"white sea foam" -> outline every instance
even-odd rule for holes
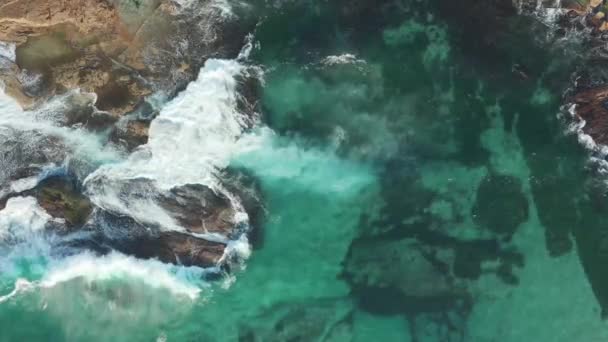
[[[2,63],[1,59],[5,59],[11,62],[15,62],[16,60],[16,45],[12,43],[4,42],[0,42],[0,63]]]
[[[9,293],[0,297],[0,304],[16,296],[35,288],[44,289],[51,289],[72,282],[84,282],[89,284],[120,280],[124,285],[128,282],[137,286],[143,285],[151,289],[164,290],[176,296],[181,296],[193,300],[199,297],[204,285],[201,279],[206,270],[196,267],[180,267],[162,263],[156,260],[141,260],[115,252],[102,256],[98,256],[91,253],[85,253],[73,256],[60,260],[49,260],[49,268],[41,280],[31,281],[19,277],[15,282],[14,289]]]
[[[125,160],[115,151],[106,149],[100,137],[83,129],[63,127],[61,120],[70,94],[94,103],[94,98],[87,100],[87,94],[80,94],[77,90],[64,96],[58,96],[36,110],[25,111],[12,99],[0,91],[0,126],[17,131],[33,131],[59,138],[72,149],[68,154],[81,155],[104,165],[86,178],[84,185],[93,202],[100,207],[126,214],[141,222],[156,222],[169,231],[183,229],[165,212],[146,195],[126,198],[119,188],[136,178],[148,179],[160,191],[187,184],[203,184],[229,198],[236,210],[235,224],[247,224],[248,217],[237,199],[220,184],[220,171],[228,165],[231,157],[239,147],[237,142],[250,123],[249,118],[237,110],[239,98],[237,77],[245,69],[238,61],[209,59],[200,73],[198,79],[190,84],[187,89],[165,105],[157,118],[152,121],[149,131],[149,141]],[[30,288],[52,288],[68,282],[101,282],[113,280],[133,280],[148,287],[168,290],[172,294],[196,298],[204,285],[201,280],[205,270],[197,267],[187,267],[165,264],[155,260],[141,260],[115,252],[105,256],[86,253],[66,257],[52,248],[61,238],[45,232],[45,226],[54,219],[44,211],[32,197],[16,197],[10,199],[0,214],[0,240],[24,241],[23,248],[10,248],[0,267],[6,279],[16,279],[14,291],[0,298],[0,303]],[[218,234],[192,234],[198,237],[228,244],[223,258],[243,260],[252,252],[245,234],[232,241]],[[12,191],[29,190],[38,183],[40,177],[27,177],[9,184]],[[19,269],[18,262],[24,258],[38,269],[33,272]],[[253,46],[249,42],[238,59],[246,59]],[[63,166],[48,165],[49,170]]]
[[[22,112],[22,110],[17,101],[10,97],[4,93],[4,89],[3,88],[1,92],[0,90],[0,115],[4,116]]]
[[[344,64],[366,64],[366,60],[358,59],[355,54],[344,53],[346,54],[338,55],[333,55],[325,57],[322,61],[322,64],[330,66]]]
[[[0,242],[9,239],[28,240],[31,235],[41,232],[47,223],[52,217],[41,208],[35,198],[31,197],[13,197],[8,200],[4,209],[0,213]]]
[[[114,279],[132,280],[144,284],[148,287],[164,289],[176,295],[196,298],[201,290],[201,277],[205,270],[195,267],[182,267],[164,264],[155,260],[140,260],[114,252],[102,257],[89,253],[64,258],[60,252],[52,248],[59,237],[44,232],[47,224],[54,219],[40,207],[34,197],[13,197],[7,201],[6,206],[0,213],[0,244],[4,243],[6,248],[1,250],[0,272],[5,280],[16,279],[14,289],[8,294],[0,297],[0,303],[33,288],[50,288],[62,283],[73,281],[99,282]],[[16,132],[33,131],[60,138],[78,154],[97,162],[117,161],[121,158],[115,151],[106,149],[100,137],[85,130],[59,126],[57,114],[67,109],[64,104],[65,97],[57,97],[48,104],[34,111],[25,111],[11,98],[0,92],[0,127],[12,130]],[[14,181],[8,185],[11,191],[22,191],[34,187],[40,180],[39,175]],[[160,166],[158,170],[164,168],[167,173],[161,173],[169,183],[173,160],[168,159],[168,165]],[[166,123],[169,127],[197,125],[196,122],[184,120],[177,123]],[[187,150],[174,156],[179,162],[187,159],[196,160],[196,155],[186,156]],[[162,150],[174,154],[177,150],[163,150],[162,143],[151,138],[155,147],[152,151]],[[54,172],[59,165],[47,165],[43,172]],[[26,259],[28,264],[28,269],[23,269],[18,265]],[[192,138],[201,133],[190,131]],[[164,130],[162,124],[152,130]],[[174,137],[174,143],[179,144],[179,137]],[[232,99],[221,99],[226,102],[237,101]],[[179,174],[179,169],[173,169],[174,174]]]
[[[148,143],[135,152],[124,163],[102,166],[85,180],[85,185],[92,200],[99,207],[129,215],[140,222],[156,223],[169,230],[182,230],[176,222],[157,205],[144,196],[130,198],[121,194],[119,187],[135,179],[149,179],[161,191],[189,184],[202,184],[229,197],[239,214],[235,221],[244,214],[237,200],[220,185],[219,172],[227,166],[237,147],[237,142],[248,123],[248,118],[237,110],[238,93],[236,76],[243,71],[244,67],[236,61],[211,59],[207,61],[197,80],[191,83],[186,90],[168,103],[151,123]]]
[[[52,265],[50,270],[39,283],[40,287],[50,288],[69,281],[80,280],[88,282],[101,282],[115,279],[139,281],[152,288],[167,290],[175,295],[179,295],[194,299],[198,297],[202,289],[195,282],[199,282],[204,270],[196,267],[179,267],[162,263],[156,260],[141,260],[115,252],[100,257],[90,253],[85,253],[65,259]]]
[[[232,256],[236,256],[240,260],[244,260],[248,259],[251,254],[251,246],[246,235],[241,235],[240,239],[230,241],[226,241],[227,245],[226,248],[226,252],[223,257],[225,258]],[[245,267],[243,264],[241,266]]]
[[[233,160],[233,165],[242,166],[252,171],[264,180],[279,181],[289,181],[290,187],[299,186],[318,193],[333,193],[338,196],[349,194],[360,190],[362,186],[372,183],[374,176],[373,171],[365,165],[339,158],[333,150],[323,150],[315,148],[307,148],[303,142],[288,141],[275,134],[271,129],[266,127],[257,130],[244,136],[239,142],[239,149]],[[319,179],[324,179],[324,182],[319,182]]]
[[[120,154],[110,146],[104,146],[102,137],[96,134],[80,128],[62,127],[58,119],[59,116],[64,114],[67,108],[64,103],[64,101],[67,95],[55,97],[46,105],[34,110],[28,111],[24,111],[17,102],[0,90],[0,127],[9,127],[21,131],[36,131],[48,136],[53,136],[61,139],[81,158],[103,162],[117,161],[121,158]],[[77,90],[73,92],[78,95],[80,91]]]
[[[0,211],[0,274],[4,280],[9,279],[22,278],[26,276],[24,272],[31,274],[39,274],[44,271],[46,261],[51,253],[51,247],[54,237],[45,235],[45,226],[54,219],[40,207],[35,198],[31,197],[13,197],[8,200],[4,209]],[[27,259],[28,266],[27,270],[23,270],[19,264]]]
[[[115,252],[102,256],[88,252],[63,258],[60,254],[54,254],[51,250],[53,236],[46,236],[42,234],[48,222],[54,220],[38,204],[34,197],[15,197],[8,200],[5,208],[0,213],[0,244],[7,243],[11,245],[9,255],[3,255],[0,271],[6,277],[17,277],[13,292],[0,297],[0,303],[33,288],[51,288],[70,281],[84,281],[89,283],[116,280],[129,281],[143,284],[149,288],[166,290],[175,295],[187,297],[191,299],[197,298],[203,285],[201,278],[206,270],[196,267],[185,267],[161,263],[156,260],[141,260]],[[31,268],[43,268],[36,272],[28,271],[28,276],[34,276],[33,280],[26,280],[22,271],[16,270],[12,262],[26,258]]]
[[[171,0],[176,6],[176,10],[180,12],[191,12],[196,10],[209,12],[213,11],[219,14],[224,17],[230,17],[234,16],[233,10],[232,6],[231,1],[225,0],[214,0],[209,4],[205,4],[204,6],[200,6],[201,2],[197,0]]]

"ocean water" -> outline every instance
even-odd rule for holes
[[[193,83],[163,107],[151,127],[149,144],[129,156],[103,144],[103,137],[80,129],[63,128],[54,120],[61,111],[50,104],[41,111],[23,112],[8,96],[0,95],[0,139],[8,143],[23,135],[33,143],[24,147],[26,155],[39,147],[36,131],[61,138],[69,151],[45,167],[54,171],[76,168],[87,175],[82,184],[94,203],[173,230],[180,230],[162,209],[140,198],[119,198],[115,188],[137,177],[152,178],[160,189],[191,183],[202,183],[230,196],[219,181],[226,170],[244,172],[256,181],[263,210],[258,221],[239,211],[239,221],[251,225],[249,234],[228,243],[240,262],[231,274],[211,283],[203,280],[207,270],[133,258],[114,251],[101,257],[92,253],[60,253],[60,237],[45,233],[43,227],[52,219],[32,197],[13,197],[0,212],[0,341],[409,341],[414,342],[607,341],[608,277],[605,272],[608,230],[605,181],[569,123],[561,95],[571,85],[570,74],[583,60],[584,47],[571,38],[554,37],[551,19],[543,12],[500,19],[470,21],[465,13],[470,1],[460,1],[456,8],[439,1],[271,1],[248,4],[260,17],[248,55],[236,60],[209,60]],[[238,109],[238,75],[252,67],[262,70],[259,118],[250,123]],[[41,180],[34,178],[8,188],[32,188]],[[9,152],[1,154],[4,168],[16,161]]]

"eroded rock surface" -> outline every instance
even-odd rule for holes
[[[28,0],[24,1],[11,1],[0,6],[0,41],[16,44],[14,65],[4,66],[1,78],[7,86],[7,91],[27,107],[33,106],[36,100],[69,89],[80,89],[85,92],[94,92],[97,96],[96,107],[119,117],[135,109],[147,96],[158,90],[171,94],[193,79],[204,62],[210,56],[236,57],[249,26],[234,23],[230,15],[204,1],[185,4],[168,0],[141,1],[125,0]],[[33,73],[39,76],[35,83],[41,89],[33,94],[23,80],[26,73]]]
[[[243,342],[308,341],[353,341],[352,317],[354,308],[352,303],[345,299],[334,299],[330,298],[313,301],[280,304],[269,308],[242,325],[239,329],[239,341]]]

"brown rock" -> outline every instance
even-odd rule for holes
[[[196,233],[219,233],[228,236],[232,235],[235,224],[234,219],[235,212],[228,198],[221,194],[216,194],[209,188],[203,185],[195,184],[197,185],[188,185],[174,188],[167,194],[163,194],[159,201],[160,205],[165,209],[185,228],[191,232]]]
[[[0,41],[13,42],[17,44],[16,63],[19,69],[26,69],[40,73],[53,80],[45,93],[50,94],[66,89],[74,89],[79,88],[86,92],[96,92],[99,98],[98,107],[117,116],[130,112],[142,98],[150,93],[149,84],[145,84],[135,70],[146,71],[143,53],[143,48],[150,41],[139,41],[146,38],[137,33],[148,16],[155,11],[159,1],[146,1],[145,4],[157,3],[154,7],[142,6],[142,11],[129,9],[125,1],[93,0],[22,0],[10,2],[0,6]],[[7,83],[8,93],[15,96],[24,106],[31,105],[32,99],[28,99],[20,88],[20,84],[11,80],[10,73],[1,78]],[[157,29],[155,39],[163,35]]]
[[[79,244],[88,249],[97,246],[104,246],[105,252],[115,250],[138,258],[151,259],[157,259],[163,262],[191,266],[208,267],[219,266],[229,262],[231,258],[224,258],[226,243],[205,240],[186,233],[174,231],[163,231],[139,222],[128,216],[114,214],[100,209],[96,209],[88,227],[92,231],[98,231],[104,227],[120,227],[119,229],[108,232],[104,230],[101,235],[93,235],[93,240]]]
[[[223,193],[216,193],[207,186],[199,184],[189,184],[172,188],[168,190],[158,189],[153,181],[145,178],[137,178],[115,183],[111,185],[119,195],[125,206],[131,205],[143,197],[159,206],[183,228],[191,233],[218,233],[230,238],[239,234],[237,225],[234,221],[235,211],[230,200]],[[104,187],[109,185],[104,184],[107,180],[100,178],[88,182],[88,189],[94,189],[99,186],[99,191],[103,191]],[[152,225],[159,224],[153,220],[144,223]]]
[[[148,134],[150,123],[149,121],[141,120],[129,120],[123,125],[117,125],[112,132],[110,139],[115,143],[125,146],[127,150],[132,150],[139,146],[147,143],[148,139]]]
[[[581,91],[574,96],[573,101],[576,105],[576,113],[581,119],[585,120],[586,124],[583,128],[584,133],[590,135],[597,144],[608,144],[608,86],[603,86]]]
[[[249,28],[221,17],[208,1],[194,2],[185,7],[169,0],[13,0],[0,5],[0,41],[17,43],[16,71],[0,72],[0,79],[6,83],[8,92],[26,106],[31,106],[39,99],[76,88],[99,95],[97,107],[117,117],[134,110],[141,101],[154,90],[172,94],[194,78],[209,55],[235,57]],[[46,81],[44,90],[37,94],[28,93],[15,75],[26,69],[43,75]],[[221,30],[213,28],[222,25]]]
[[[118,13],[114,7],[109,1],[103,0],[11,0],[0,6],[0,40],[19,43],[24,43],[29,37],[42,35],[59,31],[70,32],[70,38],[101,36],[108,34],[114,34],[119,28],[120,21]]]
[[[599,6],[603,4],[604,0],[590,0],[589,3],[589,7],[593,8],[597,8]]]
[[[176,232],[164,232],[159,235],[154,237],[146,237],[132,242],[122,251],[136,257],[148,259],[155,258],[167,263],[180,264],[187,266],[212,267],[218,265],[224,253],[226,245],[216,242],[212,242],[185,234]]]

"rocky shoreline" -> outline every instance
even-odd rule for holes
[[[147,143],[150,123],[158,113],[157,102],[171,99],[196,77],[208,58],[236,58],[255,22],[234,15],[210,1],[192,2],[168,0],[141,1],[131,0],[28,0],[7,2],[0,5],[0,40],[4,53],[0,54],[0,77],[5,93],[17,100],[24,110],[43,113],[49,101],[60,98],[62,105],[55,115],[59,126],[86,130],[105,137],[107,146],[127,154]],[[35,130],[28,133],[6,131],[3,143],[9,152],[9,142],[14,141],[14,147],[24,146],[22,151],[11,151],[5,161],[14,165],[3,172],[1,209],[14,197],[34,197],[52,219],[47,225],[48,233],[63,236],[70,248],[86,248],[102,253],[115,250],[141,258],[156,258],[164,262],[190,266],[230,268],[233,256],[227,250],[230,243],[247,233],[249,222],[241,222],[235,203],[241,202],[239,194],[255,190],[236,183],[224,185],[232,188],[231,197],[201,184],[188,184],[168,189],[158,189],[152,180],[143,178],[124,183],[120,196],[144,196],[167,213],[179,229],[167,232],[166,227],[144,222],[99,207],[90,200],[83,183],[91,168],[79,171],[68,156],[71,149],[61,138]],[[241,81],[244,95],[239,100],[239,108],[255,120],[255,81],[244,75]],[[256,196],[244,195],[249,203],[246,209],[259,210]],[[26,180],[36,183],[23,189],[13,186]],[[116,225],[122,232],[103,231],[109,225]]]

